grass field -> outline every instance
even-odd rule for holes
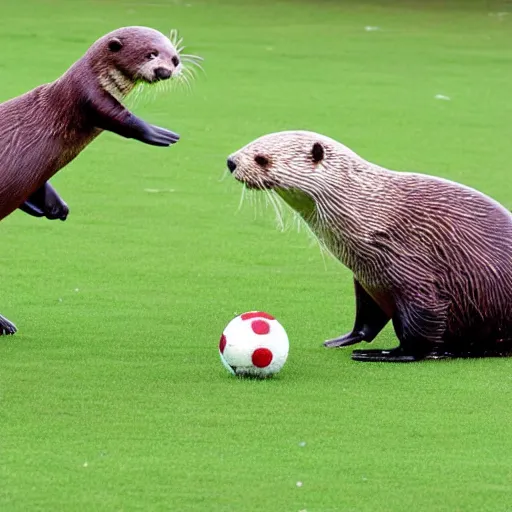
[[[192,51],[204,56],[206,74],[197,79],[192,90],[147,96],[132,108],[146,120],[181,133],[182,139],[174,148],[155,148],[105,133],[52,181],[72,209],[66,223],[41,220],[16,212],[1,223],[3,292],[0,311],[17,324],[20,333],[0,342],[0,511],[308,511],[499,511],[512,511],[512,362],[507,360],[432,362],[410,365],[353,363],[349,350],[325,351],[321,342],[351,329],[354,312],[351,272],[323,256],[304,232],[276,230],[273,210],[261,210],[257,216],[249,203],[238,210],[241,187],[230,178],[223,179],[227,154],[266,132],[298,128],[319,131],[343,142],[368,159],[392,168],[432,173],[474,186],[512,208],[511,145],[512,15],[489,15],[489,10],[507,11],[507,2],[385,2],[184,0],[122,1],[3,1],[0,22],[2,101],[59,76],[97,37],[124,24],[148,25],[166,32],[178,26]],[[258,382],[233,379],[220,364],[217,346],[221,331],[235,313],[261,308],[275,315],[288,331],[292,347],[285,369],[273,380]],[[389,327],[373,344],[378,347],[397,344]]]

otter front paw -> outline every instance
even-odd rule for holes
[[[166,129],[151,125],[149,125],[145,131],[142,141],[146,143],[151,145],[160,146],[168,146],[176,143],[180,139],[179,135],[173,132]]]
[[[324,346],[328,348],[334,348],[348,346],[359,343],[364,340],[364,333],[362,332],[353,331],[353,332],[347,334],[334,339],[328,340],[323,343]]]
[[[17,332],[17,329],[15,325],[11,322],[1,315],[0,316],[0,336],[5,335],[12,335]]]

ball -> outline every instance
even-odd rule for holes
[[[241,314],[230,321],[222,333],[219,344],[219,353],[221,361],[227,370],[234,375],[261,378],[267,378],[279,372],[287,360],[289,349],[289,342],[287,334],[282,325],[272,316],[265,312],[254,311]]]

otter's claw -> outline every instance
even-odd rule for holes
[[[0,314],[0,336],[5,335],[13,335],[17,330],[16,326]]]
[[[50,220],[53,220],[58,219],[62,221],[66,220],[69,213],[69,209],[67,205],[64,203],[62,204],[54,205],[51,209],[50,211],[46,212],[46,218]]]

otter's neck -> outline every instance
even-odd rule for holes
[[[72,82],[79,88],[89,90],[84,92],[98,92],[103,91],[109,94],[121,103],[134,88],[135,84],[127,75],[113,64],[103,59],[97,59],[94,54],[86,55],[70,67],[63,77],[67,83]]]
[[[308,222],[313,232],[330,251],[337,258],[346,266],[356,273],[364,273],[364,263],[369,255],[374,251],[375,234],[384,232],[390,223],[391,216],[385,199],[389,194],[393,194],[393,187],[391,173],[385,169],[378,167],[374,167],[369,164],[364,170],[349,172],[342,177],[338,183],[330,183],[322,190],[314,193],[314,214]]]
[[[127,77],[123,72],[115,68],[108,68],[101,69],[99,76],[98,77],[98,82],[101,88],[114,97],[117,101],[122,102],[130,92],[134,89],[135,85],[132,80]]]
[[[314,222],[317,213],[316,210],[315,202],[311,196],[304,192],[296,188],[283,189],[281,188],[276,188],[275,191],[282,199],[308,223]]]

